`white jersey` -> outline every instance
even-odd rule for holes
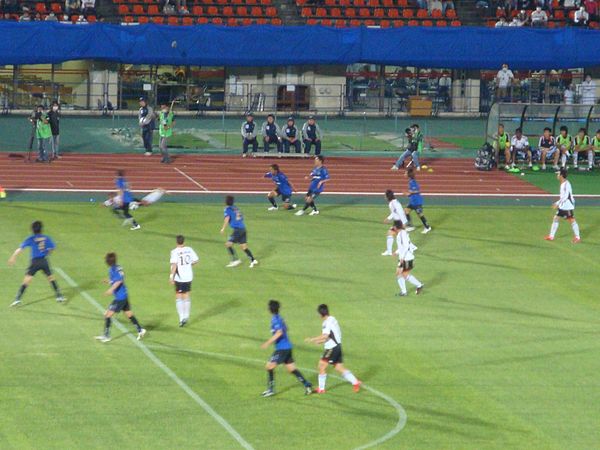
[[[516,149],[520,150],[524,149],[529,146],[528,138],[526,136],[522,135],[520,139],[515,136],[517,135],[513,135],[511,139],[511,146]]]
[[[393,200],[389,202],[389,206],[390,214],[387,218],[387,220],[392,221],[400,221],[404,224],[408,223],[407,222],[407,218],[405,214],[404,210],[401,204],[397,199],[393,199]]]
[[[322,334],[325,334],[329,336],[329,338],[324,344],[324,349],[327,350],[333,348],[342,343],[342,335],[340,327],[337,320],[333,316],[329,316],[323,323],[322,328]]]
[[[177,264],[177,268],[175,272],[174,281],[179,282],[191,282],[193,279],[193,270],[192,265],[198,262],[199,260],[198,256],[192,248],[186,246],[184,247],[177,247],[171,251],[170,264]]]
[[[560,197],[557,203],[558,209],[567,211],[574,210],[575,206],[575,202],[573,196],[572,189],[571,185],[569,181],[565,180],[560,187]]]
[[[403,229],[398,232],[396,239],[398,249],[397,251],[398,257],[400,261],[409,261],[414,260],[414,252],[418,249],[411,241],[408,232]]]

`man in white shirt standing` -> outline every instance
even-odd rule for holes
[[[583,81],[580,86],[581,104],[586,105],[594,105],[596,100],[596,87],[595,83],[592,79],[591,75],[587,74],[584,81]]]
[[[392,227],[388,230],[386,251],[382,252],[382,256],[393,256],[393,243],[398,231],[403,225],[407,223],[407,218],[401,203],[397,200],[393,191],[387,190],[385,194],[390,212],[384,221],[384,223],[391,223]]]
[[[324,343],[324,352],[319,362],[318,368],[319,372],[318,381],[319,386],[316,392],[323,395],[325,392],[327,373],[326,372],[329,364],[333,365],[336,371],[340,373],[344,379],[353,385],[354,392],[359,392],[362,382],[355,377],[343,364],[342,345],[342,333],[338,322],[335,317],[331,316],[327,304],[322,304],[318,306],[317,311],[321,317],[323,322],[322,327],[322,334],[318,336],[306,339],[305,341],[319,345]]]
[[[561,217],[567,220],[571,225],[574,235],[572,242],[575,244],[581,242],[579,228],[574,216],[574,201],[571,184],[567,179],[568,174],[566,168],[561,168],[560,171],[556,172],[560,185],[560,197],[558,201],[554,203],[552,207],[557,210],[557,212],[553,220],[550,232],[550,234],[545,237],[545,240],[553,241],[559,226],[559,221]]]
[[[193,265],[197,264],[199,260],[198,256],[192,248],[184,245],[185,239],[181,234],[176,237],[177,247],[171,251],[170,262],[171,266],[170,277],[170,284],[175,285],[176,297],[176,307],[179,317],[179,326],[182,327],[186,325],[190,318],[191,300],[190,295],[193,276]]]
[[[537,6],[535,10],[532,12],[530,17],[531,19],[531,26],[534,27],[544,27],[546,26],[548,21],[548,17],[545,12],[544,12],[540,6]]]
[[[507,64],[503,64],[501,70],[497,74],[496,78],[498,89],[497,96],[498,100],[503,101],[510,101],[509,92],[512,82],[514,78],[514,74],[509,69]]]
[[[506,166],[507,170],[509,167],[509,162],[512,161],[511,168],[515,169],[515,164],[519,153],[526,156],[529,169],[532,168],[532,154],[528,139],[527,137],[522,134],[522,128],[516,128],[515,133],[511,139],[510,149],[505,156],[507,161]]]

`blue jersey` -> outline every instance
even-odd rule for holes
[[[234,229],[245,229],[244,218],[243,220],[243,215],[237,206],[227,206],[224,211],[224,217],[229,217],[229,225]]]
[[[125,285],[125,277],[123,269],[119,265],[115,265],[110,267],[109,272],[109,278],[111,286],[120,281],[122,282],[117,289],[113,292],[114,300],[118,301],[122,301],[127,300],[128,296],[127,289]]]
[[[265,177],[271,179],[277,186],[281,195],[290,196],[292,193],[292,188],[289,182],[287,177],[284,173],[280,172],[273,176],[270,172],[265,175]]]
[[[415,206],[419,206],[423,205],[423,198],[420,193],[420,187],[418,183],[415,179],[409,179],[408,188],[409,186],[409,191],[415,192],[409,195],[409,205]]]
[[[275,341],[275,350],[288,350],[292,349],[292,345],[287,335],[287,327],[284,320],[281,316],[277,314],[272,317],[271,322],[271,333],[274,335],[277,331],[281,331],[282,335]]]
[[[129,187],[127,182],[124,177],[118,177],[116,180],[115,184],[118,190],[122,190],[123,192],[123,200],[122,198],[123,203],[130,203],[133,201],[133,197],[130,191],[129,192]]]
[[[45,258],[49,253],[49,252],[55,248],[55,244],[50,237],[42,234],[37,234],[28,237],[21,245],[20,248],[24,250],[27,246],[31,248],[31,259],[40,258]]]
[[[309,187],[309,190],[315,193],[321,193],[325,187],[325,183],[322,184],[320,188],[317,187],[319,182],[330,179],[329,174],[327,169],[323,166],[312,169],[310,176],[312,180]]]

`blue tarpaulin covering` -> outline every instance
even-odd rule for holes
[[[441,28],[421,27],[407,27],[392,29],[354,28],[341,29],[313,26],[265,26],[231,27],[206,25],[176,27],[159,25],[122,26],[102,23],[96,24],[78,25],[43,22],[20,23],[14,22],[0,22],[0,34],[4,40],[0,46],[0,64],[58,63],[70,60],[93,59],[136,64],[202,65],[223,66],[273,66],[315,64],[345,65],[358,62],[423,67],[469,69],[498,69],[505,61],[514,69],[552,69],[600,66],[600,32],[576,28],[559,29],[458,27]]]

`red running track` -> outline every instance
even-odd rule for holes
[[[309,182],[303,178],[308,175],[313,165],[313,159],[242,158],[238,156],[218,155],[193,155],[177,156],[173,164],[167,165],[160,164],[158,156],[147,157],[142,155],[120,154],[68,154],[60,160],[50,164],[30,163],[18,158],[0,157],[0,184],[9,190],[93,191],[114,189],[114,178],[116,169],[124,169],[133,190],[146,191],[159,187],[170,191],[207,193],[212,192],[265,192],[271,189],[273,183],[262,178],[271,163],[278,163],[299,192],[305,191]],[[476,170],[470,159],[426,159],[422,162],[431,168],[434,172],[421,171],[418,176],[424,194],[509,195],[542,195],[546,192],[512,175],[499,171],[484,172]],[[325,161],[332,177],[326,188],[327,193],[378,195],[391,188],[399,193],[407,186],[403,171],[394,172],[390,170],[395,159],[387,158],[330,157]]]

